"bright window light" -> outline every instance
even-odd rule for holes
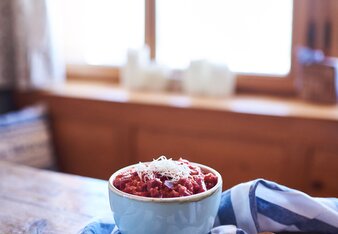
[[[169,0],[157,0],[156,5],[157,14],[156,43],[156,56],[159,63],[168,65],[173,68],[185,68],[191,60],[206,59],[220,63],[226,63],[234,71],[242,73],[250,73],[276,75],[287,75],[290,69],[291,59],[292,18],[293,0]]]
[[[59,12],[62,16],[65,53],[67,63],[75,64],[108,65],[119,65],[123,64],[128,48],[141,48],[144,44],[144,14],[145,10],[144,1],[135,0],[61,0],[61,5]]]

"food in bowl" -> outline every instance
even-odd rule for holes
[[[204,170],[197,165],[193,165],[187,160],[181,158],[176,161],[168,159],[164,156],[161,157],[147,164],[141,163],[130,169],[121,173],[114,179],[113,184],[116,188],[124,192],[135,195],[147,197],[168,198],[188,196],[204,192],[214,187],[217,183],[217,176],[210,172]]]
[[[222,179],[219,173],[215,170],[207,166],[187,161],[182,159],[175,161],[161,157],[154,161],[160,161],[164,164],[178,162],[189,168],[189,174],[182,170],[177,170],[177,166],[166,166],[167,170],[151,170],[150,162],[128,166],[119,170],[112,175],[109,180],[109,200],[116,224],[120,232],[124,234],[132,233],[145,234],[164,234],[168,233],[183,234],[189,233],[200,234],[205,234],[209,232],[213,226],[220,202],[222,185]],[[191,190],[188,185],[177,196],[169,197],[178,194],[174,193],[169,195],[172,191],[179,191],[179,184],[185,179],[193,177],[194,174],[204,178],[205,189],[202,184]],[[138,194],[139,190],[143,190],[145,185],[141,185],[141,179],[146,181],[158,179],[161,181],[161,186],[156,186],[158,193],[152,194],[156,197],[151,196],[150,188],[145,193]],[[165,174],[166,179],[160,178],[159,171],[170,174]],[[170,190],[171,185],[176,186],[178,190]],[[210,174],[213,178],[209,185],[209,180]],[[122,178],[128,179],[122,182]],[[189,182],[194,183],[192,180],[188,179]],[[190,191],[189,195],[184,193]],[[137,183],[142,186],[137,187]],[[125,178],[124,175],[130,175]]]

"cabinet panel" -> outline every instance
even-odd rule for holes
[[[170,132],[151,130],[140,130],[137,134],[137,139],[136,153],[139,161],[148,161],[161,155],[164,155],[175,158],[183,157],[189,160],[208,165],[216,169],[222,174],[224,187],[225,189],[242,182],[258,178],[263,178],[279,182],[284,184],[288,184],[285,174],[293,172],[285,169],[288,159],[282,147],[278,145],[272,145],[260,143],[249,142],[221,137],[198,135],[181,134]]]
[[[311,195],[320,196],[331,196],[338,197],[338,154],[332,151],[322,150],[316,150],[310,162],[309,174],[310,173],[309,179]]]
[[[53,126],[54,132],[55,145],[57,150],[58,158],[62,171],[82,175],[99,178],[106,179],[115,171],[121,167],[127,164],[126,157],[122,157],[121,152],[122,152],[119,135],[119,129],[107,124],[101,124],[97,122],[89,122],[77,119],[55,119]]]
[[[337,15],[338,9],[338,1],[334,0],[329,0],[329,11],[331,22],[331,37],[330,41],[331,41],[330,47],[331,45],[331,50],[329,54],[329,56],[336,57],[338,57],[338,13]]]

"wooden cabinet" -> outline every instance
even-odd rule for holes
[[[177,99],[175,95],[165,97],[160,95],[139,96],[133,100],[118,99],[106,100],[77,96],[49,93],[20,93],[16,95],[17,102],[21,107],[41,100],[49,105],[55,147],[61,170],[70,173],[106,179],[119,168],[141,161],[147,161],[162,155],[175,158],[182,157],[192,161],[208,165],[218,170],[223,176],[224,188],[228,188],[239,183],[258,178],[265,178],[308,193],[312,195],[329,196],[338,196],[338,114],[338,108],[313,107],[293,102],[246,99],[223,101],[192,100],[182,103],[196,103],[191,106],[177,106]],[[121,93],[102,93],[101,97],[114,97]],[[132,93],[123,97],[133,97]]]
[[[313,154],[309,163],[309,171],[308,169],[309,177],[309,189],[310,193],[316,196],[338,196],[338,153],[334,151],[325,150],[321,149],[316,149]]]

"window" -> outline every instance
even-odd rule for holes
[[[156,60],[172,67],[185,68],[192,59],[206,59],[228,64],[232,70],[238,72],[262,74],[285,75],[289,73],[291,61],[292,9],[292,0],[184,0],[158,0],[156,4],[156,17],[157,21],[156,36]]]
[[[63,36],[64,40],[65,56],[67,63],[72,64],[80,64],[118,66],[123,64],[127,49],[130,48],[139,48],[144,45],[144,20],[145,16],[144,2],[139,0],[62,0],[60,12],[64,20],[63,27]]]
[[[62,0],[62,13],[64,20],[65,48],[67,61],[70,64],[95,65],[95,72],[99,71],[96,66],[107,66],[101,69],[115,70],[123,63],[128,48],[139,48],[146,44],[150,45],[151,52],[156,62],[167,65],[174,69],[181,69],[186,67],[192,59],[207,59],[220,63],[227,63],[231,69],[240,73],[238,85],[244,89],[272,90],[290,90],[293,86],[294,55],[292,52],[296,44],[305,41],[300,34],[304,34],[305,26],[304,14],[296,14],[297,10],[306,9],[306,1],[280,0],[149,0],[142,1],[137,0]]]

